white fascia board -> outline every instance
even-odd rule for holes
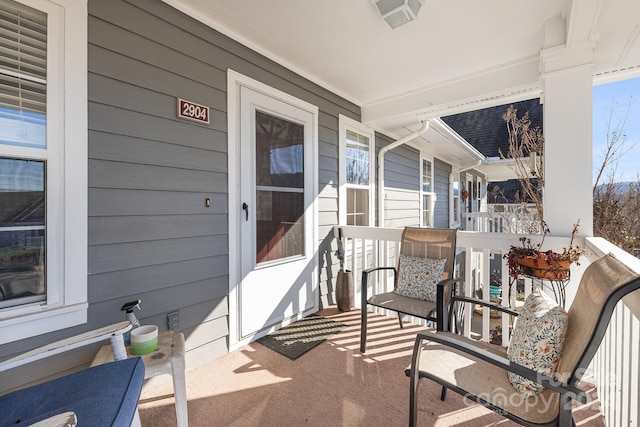
[[[484,161],[486,157],[473,146],[469,143],[461,136],[451,128],[443,121],[439,118],[435,118],[430,120],[431,123],[435,130],[440,132],[446,139],[459,146],[465,151],[471,155],[474,159]]]

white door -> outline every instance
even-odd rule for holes
[[[313,113],[246,87],[240,87],[240,169],[237,173],[240,184],[239,213],[240,280],[238,294],[239,334],[241,339],[267,329],[316,306],[314,220],[314,134]]]

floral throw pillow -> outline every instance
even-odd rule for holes
[[[518,317],[507,352],[508,359],[519,364],[549,376],[555,372],[564,344],[568,323],[568,316],[565,310],[561,307],[548,295],[537,289],[528,296]],[[525,397],[530,397],[542,391],[544,387],[519,375],[509,372],[509,380],[517,391]]]
[[[422,300],[436,302],[437,292],[437,284],[441,281],[446,259],[435,259],[407,256],[400,254],[399,265],[399,273],[398,286],[394,292],[397,294]]]

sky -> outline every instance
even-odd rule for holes
[[[619,161],[614,176],[614,182],[638,181],[640,178],[640,78],[637,78],[593,87],[593,146],[594,182],[597,174],[596,169],[602,164],[603,152],[606,146],[608,116],[613,110],[612,126],[619,122],[625,113],[630,101],[630,108],[624,132],[627,136],[626,143],[628,147],[635,144]]]

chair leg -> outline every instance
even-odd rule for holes
[[[417,426],[418,408],[418,395],[417,391],[419,383],[419,379],[415,381],[411,381],[410,396],[410,404],[409,423],[409,427],[413,427]]]
[[[572,414],[572,401],[571,397],[565,395],[561,395],[560,401],[559,426],[564,427],[575,427],[575,423]]]
[[[367,310],[367,306],[365,303],[361,309],[361,329],[360,348],[360,352],[365,354],[366,350],[366,343],[367,321],[367,316],[368,312]]]
[[[443,386],[441,392],[441,401],[445,401],[446,397],[447,391],[446,387]]]
[[[400,313],[398,313],[398,319],[400,328],[403,329],[403,315]]]

